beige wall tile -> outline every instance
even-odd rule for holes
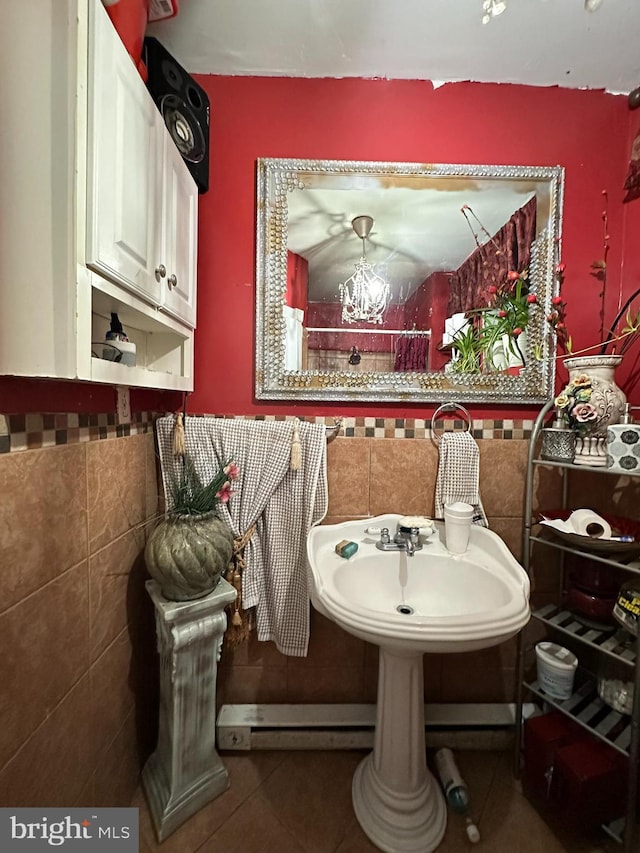
[[[521,559],[522,551],[523,521],[522,517],[514,518],[515,517],[499,518],[489,516],[488,519],[489,528],[499,536],[505,543],[517,561]]]
[[[154,434],[150,432],[145,435],[145,458],[146,492],[146,518],[154,518],[159,512],[159,494],[161,490],[161,481],[159,475]]]
[[[290,663],[287,670],[287,701],[294,703],[298,702],[309,703],[349,703],[362,701],[364,686],[364,670],[362,666],[354,667],[343,665],[328,666],[306,667],[298,663]]]
[[[611,474],[603,475],[587,469],[583,471],[572,471],[569,478],[569,485],[568,494],[569,506],[577,508],[584,507],[622,517],[640,520],[640,479],[621,476]]]
[[[528,441],[510,440],[499,440],[480,440],[478,444],[480,449],[480,492],[486,516],[494,516],[522,518],[524,508],[524,490],[528,445]]]
[[[442,671],[442,702],[504,702],[513,701],[515,695],[516,683],[515,671],[516,655],[515,640],[494,647],[474,652],[448,655],[443,662]]]
[[[539,509],[552,509],[561,506],[562,484],[562,469],[537,465],[534,468],[532,496],[532,507],[534,510]]]
[[[287,665],[281,666],[237,666],[219,670],[217,682],[217,700],[219,705],[239,703],[280,703],[289,701],[287,689]]]
[[[440,702],[442,693],[442,673],[443,669],[446,665],[446,661],[449,655],[433,654],[425,654],[423,657],[423,666],[424,694],[426,702]]]
[[[343,630],[336,623],[311,608],[311,627],[308,654],[306,658],[286,658],[290,665],[296,665],[300,667],[337,666],[363,666],[365,658],[365,642]]]
[[[372,441],[371,450],[371,488],[370,511],[372,516],[387,513],[433,515],[435,486],[437,470],[437,449],[431,440],[381,439]]]
[[[130,437],[88,442],[87,448],[89,535],[89,544],[91,554],[144,521],[147,510],[147,437],[142,434]]]
[[[3,497],[0,503],[0,564],[2,570],[0,610],[10,606],[48,581],[85,558],[87,549],[87,520],[86,507],[87,495],[85,446],[76,445],[0,455],[0,493]]]
[[[93,772],[96,754],[94,741],[91,736],[90,715],[86,712],[90,705],[89,678],[86,674],[64,698],[14,757],[0,770],[0,801],[4,807],[66,807],[77,802],[82,795]]]
[[[338,437],[327,446],[327,470],[329,497],[328,516],[338,516],[363,517],[369,515],[369,501],[370,483],[369,476],[371,443],[369,439],[345,438]]]
[[[127,624],[129,617],[135,620],[136,609],[146,597],[144,584],[148,576],[144,562],[144,533],[140,529],[128,533],[92,555],[89,560],[89,581],[91,622],[90,645],[91,660],[95,660],[99,655]]]
[[[264,642],[258,641],[256,631],[251,630],[246,641],[232,647],[226,638],[223,643],[220,666],[246,665],[255,666],[285,666],[288,658],[279,652],[273,641]]]
[[[88,639],[89,631],[88,610],[87,563],[81,563],[12,608],[0,615],[0,643],[3,653],[0,657],[0,681],[5,687],[0,693],[0,767],[9,759],[79,679],[88,667]]]
[[[98,807],[125,807],[130,805],[139,782],[141,769],[139,760],[135,716],[132,710],[125,719],[120,729],[113,740],[104,745],[96,762],[94,804]]]
[[[101,746],[111,743],[133,709],[135,696],[134,685],[130,683],[130,675],[132,651],[128,632],[125,628],[95,661],[90,670],[92,732],[97,744]]]

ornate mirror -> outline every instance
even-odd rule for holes
[[[260,159],[257,165],[256,395],[257,399],[400,402],[439,402],[443,401],[539,404],[553,394],[555,341],[546,321],[557,286],[563,171],[561,167],[506,166]]]

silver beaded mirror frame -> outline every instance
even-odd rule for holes
[[[255,397],[267,400],[306,400],[352,402],[426,403],[451,401],[538,405],[553,396],[555,339],[545,319],[551,308],[551,301],[558,291],[557,269],[560,247],[564,170],[559,166],[532,166],[425,164],[355,161],[308,160],[264,158],[257,160]],[[289,202],[292,193],[334,186],[357,193],[361,187],[374,181],[385,187],[423,179],[427,185],[458,178],[475,191],[483,188],[483,182],[529,181],[535,186],[538,205],[536,237],[532,244],[529,277],[530,292],[535,293],[539,309],[531,313],[527,330],[526,365],[517,376],[504,373],[393,372],[352,371],[347,364],[340,370],[293,370],[285,368],[286,336],[285,303],[287,275]]]

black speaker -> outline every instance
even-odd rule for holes
[[[209,136],[210,106],[208,97],[204,91],[170,54],[155,37],[145,37],[144,42],[143,58],[148,72],[147,87],[163,117],[167,128],[183,159],[190,171],[201,193],[207,192],[209,185]]]

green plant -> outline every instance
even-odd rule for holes
[[[469,323],[463,330],[457,332],[452,341],[453,348],[457,353],[457,357],[452,362],[452,371],[456,373],[480,373],[482,365],[483,341],[477,329],[473,323]]]
[[[171,513],[175,515],[200,515],[212,511],[219,502],[226,503],[232,494],[231,487],[232,483],[239,476],[239,469],[235,462],[230,461],[220,467],[214,476],[208,483],[204,484],[199,476],[192,458],[187,453],[182,456],[182,463],[180,474],[171,478],[171,494],[172,502]]]

